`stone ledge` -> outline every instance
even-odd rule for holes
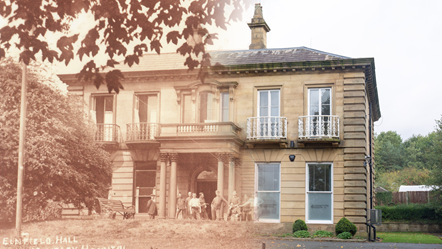
[[[375,226],[377,230],[377,231],[400,232],[408,231],[411,232],[442,232],[442,224],[429,224],[415,223],[409,222],[411,223],[401,222],[384,222],[379,226]]]
[[[305,238],[285,237],[281,237],[271,236],[267,237],[264,236],[260,237],[259,238],[259,239],[272,240],[283,240],[302,241],[311,241],[330,242],[365,242],[368,240],[364,239],[348,239],[328,238]]]

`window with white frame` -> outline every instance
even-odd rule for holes
[[[258,120],[258,125],[257,125],[259,136],[262,138],[269,138],[281,136],[280,131],[281,122],[280,119],[280,89],[275,89],[273,90],[259,90],[258,93]]]
[[[214,97],[213,93],[209,92],[201,92],[200,95],[200,110],[199,114],[200,118],[200,123],[216,122],[214,119],[215,115],[214,114],[214,104],[213,97]]]
[[[112,95],[97,95],[92,97],[92,101],[91,116],[94,122],[98,124],[110,124],[114,123],[114,96]]]
[[[156,94],[137,94],[135,95],[134,118],[134,123],[157,123],[158,121],[158,95]]]
[[[279,88],[274,90],[259,90],[258,93],[258,116],[261,117],[275,117],[280,116],[280,92]]]
[[[257,163],[256,168],[255,190],[257,194],[256,199],[257,197],[255,208],[255,218],[257,221],[268,222],[280,222],[280,165],[279,163]]]
[[[98,141],[114,141],[116,133],[116,127],[114,123],[115,116],[114,111],[114,95],[92,95],[92,107],[90,111],[92,120],[97,124],[96,127],[95,139]]]
[[[333,223],[333,182],[332,163],[307,163],[306,185],[306,221],[312,223]]]
[[[228,122],[229,120],[229,92],[221,92],[220,95],[221,102],[220,105],[220,122]]]
[[[310,88],[309,91],[309,101],[308,108],[309,118],[308,123],[309,121],[309,127],[312,129],[310,133],[313,135],[321,135],[319,134],[329,135],[328,132],[330,123],[331,107],[331,88]]]

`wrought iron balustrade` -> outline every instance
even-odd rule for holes
[[[114,124],[96,124],[95,137],[95,141],[106,142],[119,142],[120,132],[120,128],[118,125]]]
[[[287,139],[287,118],[283,117],[251,117],[247,119],[247,139],[251,140],[252,139]]]
[[[127,124],[127,131],[126,138],[127,136],[127,141],[150,141],[155,140],[155,137],[159,135],[160,131],[160,124],[156,123],[133,123],[131,124]]]
[[[339,117],[332,115],[311,115],[309,116],[300,116],[298,119],[298,131],[300,139],[314,139],[331,138],[335,138],[339,139]]]

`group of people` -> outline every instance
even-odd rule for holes
[[[227,204],[229,208],[227,214],[227,219],[238,218],[241,213],[243,220],[250,220],[249,216],[252,208],[253,202],[253,198],[251,201],[246,194],[244,197],[245,202],[241,205],[240,203],[240,199],[237,195],[236,191],[233,191],[232,196],[228,201],[220,195],[220,190],[215,191],[216,197],[212,200],[211,205],[211,214],[212,220],[222,220],[223,218],[221,213],[221,209],[223,202]],[[188,192],[188,197],[184,199],[181,195],[181,193],[178,194],[177,203],[177,208],[175,218],[178,219],[180,213],[183,219],[208,219],[207,209],[208,203],[206,203],[203,192],[199,193],[199,199],[195,193]]]
[[[238,220],[241,215],[241,219],[246,221],[251,219],[251,215],[252,207],[255,205],[259,206],[262,203],[254,203],[254,199],[244,195],[243,204],[240,203],[240,197],[238,197],[236,191],[232,191],[232,196],[228,201],[223,197],[221,195],[219,190],[216,190],[216,196],[211,203],[211,214],[212,220],[222,220],[223,216],[221,210],[224,201],[228,207],[227,216],[227,220],[232,219]],[[204,194],[200,191],[198,199],[196,193],[189,192],[187,198],[182,197],[181,193],[179,192],[176,204],[177,206],[175,217],[176,220],[181,213],[182,219],[201,219],[206,220],[208,219],[207,208],[209,204],[205,202]],[[155,202],[155,195],[152,195],[147,204],[147,212],[150,219],[154,219],[157,214],[157,208]]]

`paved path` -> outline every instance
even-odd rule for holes
[[[275,240],[264,240],[265,244],[265,249],[274,249],[278,248],[285,249],[291,248],[296,249],[355,249],[416,249],[442,249],[442,244],[421,244],[399,243],[390,243],[368,242],[328,242],[306,241]]]

